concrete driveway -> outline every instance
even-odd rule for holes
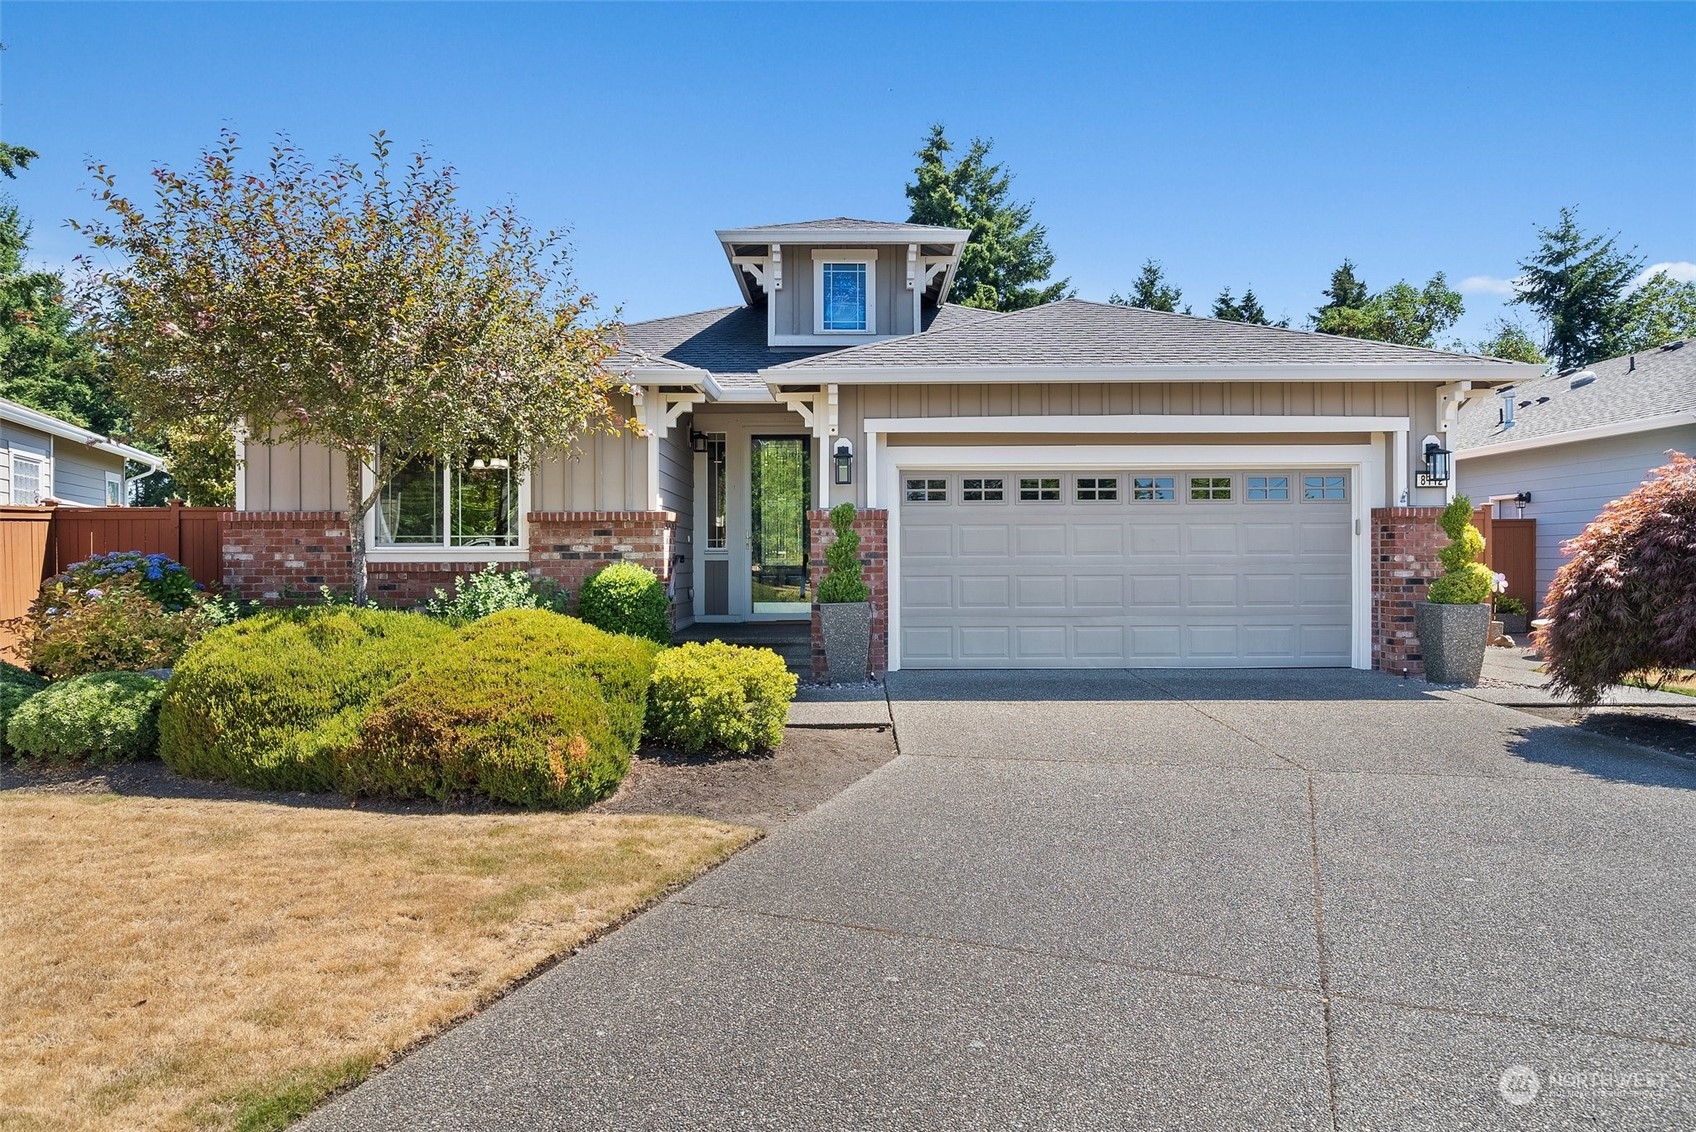
[[[1498,706],[1373,674],[1332,672],[895,674],[888,689],[902,756],[673,898],[321,1111],[307,1126],[320,1129],[1035,1128],[1127,1129],[1693,1128],[1696,1113],[1696,768]]]

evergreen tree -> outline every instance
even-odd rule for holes
[[[914,182],[904,188],[912,209],[908,222],[970,229],[971,233],[957,269],[949,301],[994,310],[1016,310],[1064,298],[1070,293],[1069,280],[1048,282],[1056,258],[1047,245],[1045,226],[1032,221],[1032,205],[1010,200],[1011,176],[1001,164],[989,161],[993,142],[974,138],[965,154],[950,167],[945,157],[954,150],[941,124],[936,124],[919,152]]]
[[[1365,306],[1370,298],[1366,283],[1357,277],[1352,261],[1345,259],[1341,265],[1333,271],[1330,285],[1325,293],[1327,301],[1317,309],[1311,321],[1316,327],[1322,322],[1327,312],[1342,309],[1357,309]]]
[[[1431,348],[1440,334],[1454,325],[1465,311],[1461,295],[1447,285],[1445,274],[1438,272],[1419,290],[1402,280],[1375,296],[1356,274],[1353,262],[1346,260],[1332,274],[1325,301],[1310,318],[1310,327],[1321,333]]]
[[[1696,337],[1696,282],[1679,282],[1662,270],[1651,276],[1630,298],[1628,317],[1615,353],[1626,353],[1647,350],[1676,339]]]
[[[1109,303],[1167,312],[1176,312],[1182,299],[1181,289],[1166,283],[1161,264],[1149,258],[1144,263],[1130,295],[1125,296],[1115,293],[1110,296]],[[1186,306],[1183,313],[1190,314],[1190,308]]]
[[[1538,228],[1539,251],[1519,265],[1521,273],[1513,303],[1530,307],[1548,328],[1544,350],[1563,370],[1623,353],[1634,308],[1628,290],[1644,261],[1632,251],[1619,250],[1614,236],[1588,235],[1578,226],[1575,208],[1563,208],[1554,228]]]
[[[1213,302],[1212,316],[1216,319],[1287,328],[1289,319],[1272,322],[1251,287],[1245,290],[1240,300],[1234,297],[1227,286],[1223,289]]]

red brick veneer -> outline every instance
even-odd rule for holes
[[[889,603],[887,526],[889,512],[884,509],[870,509],[857,512],[854,529],[861,537],[860,557],[872,609],[872,633],[869,656],[871,675],[880,677],[887,671],[889,652]],[[826,549],[836,538],[827,510],[808,511],[811,554],[809,565],[809,590],[816,595],[824,570]],[[816,599],[811,616],[812,670],[815,678],[823,679],[826,674],[823,649],[822,626]]]
[[[1422,649],[1415,628],[1414,605],[1425,598],[1430,581],[1441,572],[1437,552],[1450,541],[1438,524],[1443,508],[1434,507],[1375,508],[1371,513],[1372,601],[1372,667],[1398,675],[1424,675]]]
[[[222,514],[222,583],[243,597],[273,603],[305,595],[316,596],[320,586],[326,585],[336,592],[350,593],[353,585],[352,558],[348,524],[343,514],[335,511],[233,511]]]
[[[528,515],[530,573],[551,578],[576,595],[587,577],[611,561],[632,561],[648,567],[664,582],[671,582],[675,555],[677,515],[668,511],[607,511],[599,512],[533,512]]]

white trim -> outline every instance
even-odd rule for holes
[[[246,447],[248,433],[244,423],[239,423],[233,428],[234,440],[235,474],[235,508],[238,512],[247,510],[247,470]]]
[[[1247,415],[1104,414],[1100,415],[1032,415],[999,417],[869,418],[862,423],[867,432],[934,434],[1024,432],[1028,433],[1075,434],[1145,433],[1154,434],[1227,433],[1365,433],[1406,430],[1411,427],[1407,417],[1291,416]]]
[[[45,433],[50,437],[78,442],[88,447],[157,469],[166,465],[163,458],[111,440],[96,432],[78,427],[13,401],[0,399],[0,420],[10,421],[26,428]]]
[[[127,506],[126,478],[121,471],[117,472],[106,470],[104,476],[105,501],[107,506]],[[117,497],[114,503],[112,489],[115,483],[117,490]]]
[[[1042,469],[1074,470],[1080,467],[1146,466],[1151,469],[1183,471],[1260,471],[1270,468],[1345,468],[1351,476],[1353,527],[1351,635],[1351,665],[1359,670],[1371,668],[1371,570],[1370,511],[1384,491],[1383,451],[1377,444],[1270,445],[1040,445],[1018,446],[924,446],[885,448],[879,463],[878,497],[888,499],[887,556],[889,671],[900,669],[900,560],[901,495],[899,481],[905,470]]]
[[[849,242],[861,244],[869,242],[902,244],[917,241],[921,243],[962,245],[970,238],[971,230],[924,225],[900,225],[887,228],[869,229],[861,227],[833,228],[777,226],[719,230],[715,234],[721,244],[761,244],[777,242],[799,244],[820,244]]]
[[[1455,460],[1482,457],[1587,441],[1668,429],[1696,424],[1696,411],[1687,410],[1650,417],[1621,421],[1557,433],[1459,450],[1452,453]]]
[[[46,499],[51,498],[49,474],[51,455],[45,456],[12,448],[10,452],[10,460],[8,484],[8,497],[13,504],[23,506],[39,505]],[[18,504],[17,468],[20,460],[33,463],[36,467],[36,498],[30,503]]]
[[[496,562],[527,560],[529,548],[527,515],[532,511],[531,476],[516,467],[517,481],[516,511],[518,540],[516,546],[469,546],[451,547],[441,543],[431,544],[379,545],[376,540],[376,522],[380,500],[367,511],[364,521],[364,536],[368,560],[407,562],[475,561]],[[361,467],[361,496],[369,496],[375,485],[375,470],[370,464]],[[443,508],[444,538],[448,537],[451,517],[451,491],[444,493]],[[444,477],[449,470],[444,464]]]
[[[845,335],[869,341],[877,337],[877,250],[869,248],[837,249],[816,249],[812,250],[813,268],[813,337],[838,346]],[[827,330],[824,326],[824,292],[822,278],[824,268],[828,265],[849,265],[858,264],[865,268],[866,289],[865,293],[866,323],[863,329],[843,330]],[[786,339],[800,336],[775,336],[772,345],[787,345]]]
[[[1227,380],[1232,381],[1418,381],[1445,382],[1463,379],[1493,383],[1523,379],[1542,374],[1542,367],[1515,363],[1444,362],[1440,363],[1192,364],[1083,365],[891,365],[854,366],[851,353],[835,364],[787,362],[758,371],[769,382],[831,381],[860,384],[963,384],[1013,382],[1107,382]]]

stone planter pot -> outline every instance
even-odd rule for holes
[[[1415,604],[1415,621],[1428,682],[1446,684],[1476,684],[1480,676],[1491,618],[1490,607],[1485,604],[1448,605],[1420,602]]]
[[[1516,637],[1525,635],[1529,630],[1529,624],[1528,615],[1500,613],[1497,616],[1503,627],[1503,632]]]
[[[870,633],[872,612],[870,602],[822,603],[819,606],[828,682],[833,683],[858,683],[868,679]]]

